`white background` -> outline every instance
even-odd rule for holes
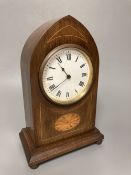
[[[131,0],[56,0],[0,0],[0,175],[66,175],[118,175],[131,175]],[[84,24],[92,34],[98,46],[100,57],[100,69],[99,86],[97,107],[96,126],[105,134],[105,139],[102,145],[93,145],[48,162],[40,166],[35,170],[30,169],[27,165],[25,157],[18,134],[21,128],[25,127],[24,113],[22,92],[20,68],[20,57],[23,46],[30,33],[46,21],[64,16],[69,14],[72,15]]]

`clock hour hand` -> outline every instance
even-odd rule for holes
[[[69,79],[71,78],[71,75],[67,74],[64,68],[58,63],[59,67],[60,66],[62,71],[66,74],[68,80]]]

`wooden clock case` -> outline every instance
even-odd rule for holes
[[[54,158],[82,147],[95,143],[100,144],[104,137],[97,128],[95,128],[96,103],[97,95],[98,80],[99,62],[99,58],[97,48],[93,38],[85,27],[81,23],[71,16],[66,16],[59,20],[46,23],[40,27],[30,36],[25,45],[22,52],[21,61],[21,67],[22,79],[24,102],[26,124],[26,128],[21,129],[20,136],[21,140],[25,153],[28,163],[31,168],[36,168],[40,164],[46,161]],[[88,55],[90,56],[93,67],[93,81],[89,91],[81,100],[74,104],[68,105],[61,105],[55,104],[49,100],[42,94],[39,81],[39,75],[40,67],[46,55],[52,50],[58,46],[62,45],[65,44],[75,44],[80,46],[85,49]],[[75,128],[71,130],[63,132],[59,132],[55,130],[54,126],[54,122],[61,116],[70,113],[76,113],[80,116],[81,120],[80,124]]]

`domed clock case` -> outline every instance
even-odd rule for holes
[[[94,143],[101,144],[104,137],[100,132],[95,126],[96,104],[98,83],[99,61],[98,51],[94,40],[88,30],[78,21],[74,18],[70,16],[66,16],[61,19],[55,21],[51,21],[46,23],[38,28],[35,32],[33,32],[26,42],[22,52],[21,61],[22,84],[23,88],[24,106],[25,110],[26,128],[21,129],[20,136],[21,140],[29,166],[32,168],[36,168],[40,164],[46,161],[62,155],[72,151],[86,146]],[[59,104],[55,103],[44,94],[41,87],[40,75],[42,64],[44,60],[50,52],[56,48],[60,47],[65,45],[68,46],[69,49],[71,46],[81,48],[89,57],[92,65],[93,71],[92,81],[88,90],[84,96],[79,100],[73,103],[69,104]]]

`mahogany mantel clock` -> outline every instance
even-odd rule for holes
[[[20,132],[20,136],[24,149],[28,163],[31,168],[35,168],[41,163],[77,149],[94,143],[101,144],[104,137],[99,130],[95,128],[96,101],[97,95],[99,60],[97,48],[93,38],[85,27],[81,23],[71,16],[66,16],[59,20],[46,23],[39,28],[30,36],[25,45],[22,53],[21,62],[22,81],[23,87],[24,102],[26,122],[26,127]]]

